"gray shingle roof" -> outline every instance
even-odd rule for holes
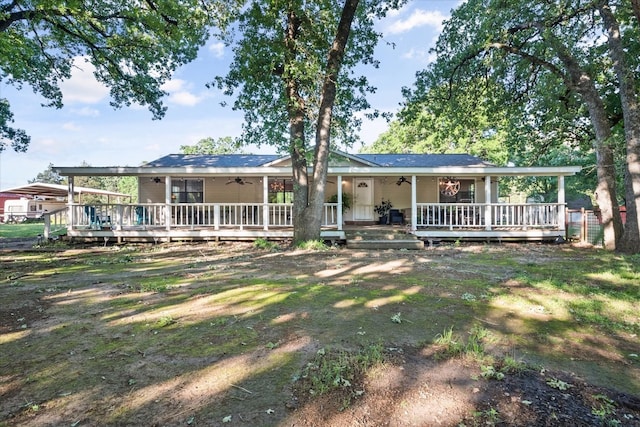
[[[494,166],[477,157],[466,154],[358,154],[357,156],[377,165],[385,167],[427,167],[431,168],[436,167],[462,167],[466,166],[471,167]]]
[[[466,154],[356,154],[351,157],[355,159],[360,158],[365,161],[380,167],[424,167],[428,168],[441,167],[471,167],[494,166],[477,157]],[[282,158],[282,155],[264,155],[242,154],[218,155],[199,155],[171,154],[148,163],[142,167],[212,167],[225,168],[258,167],[263,166]]]
[[[259,167],[283,157],[278,155],[262,155],[242,154],[220,155],[198,155],[176,154],[171,154],[146,164],[142,167],[217,167],[221,168],[238,167]]]

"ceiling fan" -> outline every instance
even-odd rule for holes
[[[411,185],[411,183],[408,179],[403,176],[402,176],[397,180],[396,185],[400,186],[403,183],[409,183],[407,184]]]
[[[226,183],[226,185],[228,185],[232,183],[236,183],[241,185],[250,184],[254,184],[250,181],[247,181],[242,178],[238,177],[234,178],[236,179],[229,179]]]

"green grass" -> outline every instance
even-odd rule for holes
[[[366,375],[369,370],[384,362],[384,347],[380,344],[370,344],[365,347],[351,351],[340,349],[328,351],[324,348],[318,350],[313,360],[308,362],[296,379],[302,383],[303,392],[313,396],[323,395],[334,390],[340,390],[342,395],[342,409],[349,407],[354,399],[364,392],[363,385],[357,382]]]
[[[6,224],[0,223],[0,238],[37,238],[37,236],[42,234],[44,229],[44,224],[41,222],[26,222],[28,223],[14,224]]]
[[[383,362],[386,349],[408,346],[431,348],[435,343],[449,357],[466,357],[482,366],[485,379],[494,381],[534,366],[569,369],[592,381],[636,393],[640,393],[640,362],[636,359],[640,319],[640,258],[586,249],[540,245],[523,246],[485,245],[474,251],[464,246],[412,252],[372,252],[360,258],[345,250],[272,251],[269,247],[221,244],[94,248],[82,249],[44,248],[40,251],[1,253],[0,299],[3,303],[3,332],[0,336],[0,363],[13,399],[4,399],[0,412],[26,418],[32,406],[16,409],[16,405],[37,405],[39,414],[69,405],[95,408],[94,414],[112,413],[113,423],[124,422],[140,410],[131,402],[167,402],[184,392],[199,396],[193,410],[203,418],[219,420],[231,413],[241,413],[249,403],[262,410],[283,405],[285,389],[304,386],[307,394],[340,391],[346,409],[362,390],[355,382]],[[255,415],[255,425],[275,425]],[[158,419],[158,424],[179,424],[177,420]],[[61,393],[70,403],[61,402]]]

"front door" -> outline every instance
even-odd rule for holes
[[[355,190],[354,195],[354,221],[370,221],[374,219],[373,204],[373,178],[354,178],[354,185]]]

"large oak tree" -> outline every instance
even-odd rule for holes
[[[595,154],[597,175],[596,200],[602,213],[606,248],[640,253],[640,234],[638,230],[638,216],[640,200],[640,121],[637,117],[637,94],[639,56],[637,11],[627,1],[591,0],[535,1],[469,0],[454,11],[436,45],[437,61],[428,69],[418,74],[418,84],[410,96],[409,103],[422,102],[430,91],[448,87],[448,96],[440,100],[446,103],[470,87],[477,88],[480,80],[488,89],[500,85],[501,90],[486,91],[483,96],[508,109],[511,122],[507,129],[516,152],[530,149],[542,153],[550,147],[543,143],[550,140],[558,145],[567,144],[580,149],[582,141],[574,139],[571,135],[583,135],[585,119],[591,124],[592,147]],[[627,222],[623,235],[616,185],[615,154],[622,139],[627,159],[624,163]],[[521,134],[527,127],[532,134]]]
[[[110,88],[112,106],[117,107],[134,103],[148,107],[157,120],[166,113],[161,99],[166,94],[161,88],[176,68],[194,59],[200,46],[207,40],[209,27],[213,23],[222,25],[232,2],[221,0],[32,0],[28,1],[0,0],[0,80],[21,89],[28,87],[45,98],[47,106],[62,107],[63,98],[59,85],[61,81],[70,78],[75,59],[82,58],[94,66],[96,79]],[[14,119],[8,99],[0,99],[0,152],[9,145],[16,151],[25,151],[30,141],[27,131],[13,127]]]
[[[365,94],[373,90],[365,77],[353,74],[356,64],[376,64],[373,58],[373,50],[380,36],[373,28],[374,19],[383,15],[388,7],[397,7],[398,1],[368,0],[321,0],[310,2],[301,0],[267,1],[251,1],[238,17],[237,40],[228,39],[234,46],[235,57],[229,73],[217,79],[218,86],[231,94],[238,94],[233,107],[245,112],[243,139],[248,143],[273,145],[291,155],[294,184],[293,218],[295,243],[319,239],[330,150],[336,141],[348,147],[355,139],[361,122],[354,113],[369,108]],[[312,167],[312,178],[307,174],[309,163]]]

